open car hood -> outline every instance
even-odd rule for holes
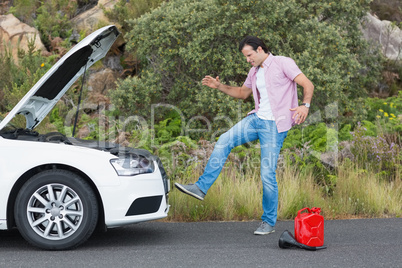
[[[120,34],[115,26],[111,25],[102,28],[92,33],[76,45],[55,64],[30,90],[12,110],[0,123],[0,131],[18,114],[23,114],[26,119],[26,128],[32,130],[42,121],[53,108],[59,100],[76,80],[92,65],[106,55],[112,45]]]

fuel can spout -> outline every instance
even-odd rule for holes
[[[326,249],[327,247],[323,245],[324,246],[318,246],[316,247],[310,246],[297,242],[294,236],[287,230],[285,230],[280,237],[279,242],[279,247],[283,249],[294,248],[298,248],[307,250],[312,251],[314,251],[322,249]]]

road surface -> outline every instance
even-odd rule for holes
[[[75,250],[53,252],[41,250],[29,245],[15,230],[8,232],[0,231],[0,267],[137,267],[321,267],[402,267],[402,219],[398,218],[391,219],[362,219],[325,221],[325,243],[327,249],[316,251],[309,251],[298,249],[279,249],[278,244],[279,237],[285,229],[294,234],[294,221],[279,221],[273,234],[262,236],[253,235],[253,231],[258,227],[259,222],[210,222],[188,223],[150,222],[132,225],[120,228],[112,229],[105,233],[96,233],[84,244]]]

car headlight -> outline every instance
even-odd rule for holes
[[[134,154],[128,154],[120,156],[118,159],[109,160],[119,176],[130,176],[147,173],[154,173],[155,167],[153,161],[148,159],[143,156]]]

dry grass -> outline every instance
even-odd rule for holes
[[[340,217],[356,216],[359,217],[400,217],[402,212],[402,183],[400,177],[395,178],[391,181],[387,181],[375,175],[375,174],[359,168],[355,167],[346,167],[339,169],[337,183],[333,198],[328,199],[329,209],[335,216]]]
[[[277,175],[279,194],[278,219],[283,220],[294,219],[300,209],[307,207],[321,207],[324,219],[388,217],[400,217],[402,213],[402,182],[399,176],[390,182],[379,179],[375,174],[359,169],[356,165],[350,164],[348,165],[340,166],[336,178],[336,185],[332,194],[328,195],[323,187],[317,185],[312,174],[308,172],[302,173],[294,166],[288,165],[281,171]],[[230,166],[225,168],[208,193],[204,201],[199,201],[173,189],[170,195],[172,208],[168,220],[173,221],[204,221],[259,220],[262,213],[261,199],[262,193],[259,170],[249,170],[247,175],[243,175],[237,167]],[[188,168],[186,175],[176,182],[183,183],[190,183],[195,182],[202,172],[202,166]]]
[[[278,219],[292,219],[296,216],[298,211],[306,207],[319,207],[323,208],[325,205],[325,200],[322,195],[322,189],[317,186],[311,173],[301,173],[293,166],[288,165],[277,178],[278,182],[279,195],[278,214]]]

